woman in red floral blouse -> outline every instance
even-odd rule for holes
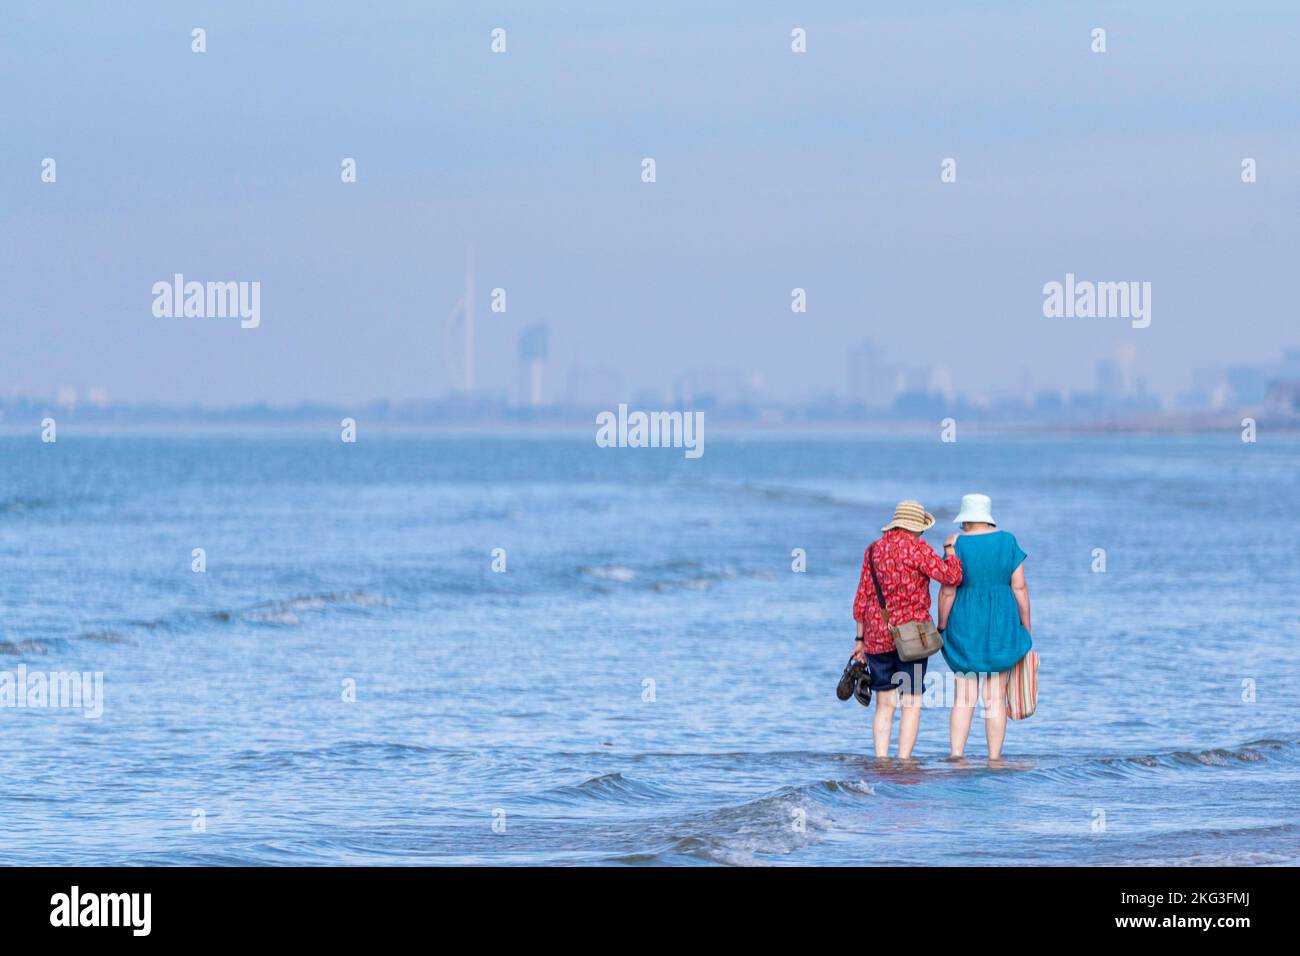
[[[929,620],[931,579],[947,585],[960,585],[963,569],[954,549],[956,534],[945,540],[942,560],[921,537],[936,521],[917,501],[907,500],[897,504],[893,521],[882,528],[884,536],[867,548],[853,609],[857,635],[853,656],[867,665],[877,703],[872,727],[876,757],[887,757],[898,693],[903,692],[899,734],[899,758],[909,759],[919,730],[921,696],[928,658],[910,662],[901,661],[880,610],[868,562],[874,561],[875,576],[882,590],[892,625]]]

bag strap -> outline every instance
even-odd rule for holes
[[[889,618],[884,595],[878,580],[874,567],[874,542],[869,546],[867,558],[867,563],[874,587],[879,605],[886,627],[889,627]]]

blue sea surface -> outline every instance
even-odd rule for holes
[[[347,445],[335,434],[258,437],[81,435],[67,429],[53,445],[27,434],[0,436],[0,672],[103,672],[102,717],[71,708],[0,706],[0,862],[15,864],[1294,864],[1300,862],[1299,443],[1294,437],[1025,435],[906,438],[709,434],[704,457],[688,461],[679,449],[601,449],[588,437],[368,437]],[[964,492],[991,494],[999,521],[1026,549],[1041,684],[1038,713],[1008,727],[1005,767],[988,767],[977,717],[965,765],[947,763],[947,709],[926,707],[914,765],[873,760],[868,711],[833,694],[852,645],[851,607],[864,549],[902,497],[918,498],[941,519],[926,539],[938,547]],[[206,572],[192,571],[194,548],[205,550]],[[806,552],[806,572],[792,571],[794,549]]]

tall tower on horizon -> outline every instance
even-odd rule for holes
[[[471,393],[476,388],[475,366],[475,338],[474,315],[475,290],[473,245],[467,247],[465,287],[463,295],[453,308],[447,320],[444,330],[444,346],[453,387]]]

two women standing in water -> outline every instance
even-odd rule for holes
[[[867,548],[854,607],[857,630],[854,657],[865,665],[877,700],[872,732],[877,757],[887,757],[895,707],[902,704],[898,755],[906,760],[911,754],[919,728],[921,697],[928,658],[904,661],[893,641],[901,624],[929,625],[929,581],[940,581],[938,628],[943,638],[942,654],[956,676],[955,698],[950,718],[951,758],[963,756],[975,707],[982,684],[989,759],[1000,758],[1006,727],[1007,673],[1030,651],[1030,604],[1023,566],[1026,556],[1011,533],[998,529],[987,495],[965,495],[955,521],[963,531],[946,539],[942,559],[920,538],[936,521],[917,501],[900,502],[882,538]]]

